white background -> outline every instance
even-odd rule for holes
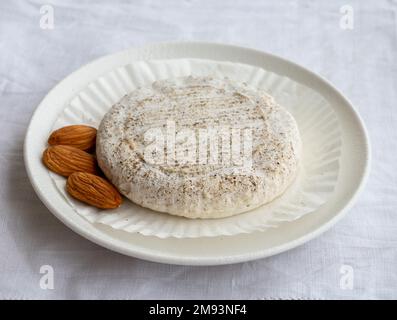
[[[319,298],[397,298],[397,116],[396,112],[397,78],[397,1],[370,1],[259,1],[199,0],[171,1],[0,1],[0,298],[17,299],[47,298],[52,299],[104,298],[117,299],[133,298],[262,299],[292,298],[296,299]],[[58,221],[37,198],[28,180],[23,163],[23,139],[32,113],[45,94],[58,82],[75,69],[97,57],[133,46],[168,40],[201,40],[237,44],[267,51],[295,61],[326,77],[351,99],[367,125],[373,148],[373,166],[367,186],[354,207],[342,221],[320,237],[294,250],[263,260],[219,267],[190,267],[155,264],[116,254],[91,243],[74,233]],[[49,3],[54,6],[55,26],[54,30],[42,30],[39,25],[41,5]],[[39,287],[41,265],[52,265],[55,273],[54,290],[44,290]],[[354,9],[354,30],[345,30],[340,27],[340,6],[348,4]],[[340,286],[343,265],[352,266],[354,274],[353,290]]]

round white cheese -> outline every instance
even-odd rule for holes
[[[247,211],[269,202],[282,194],[295,178],[298,170],[301,150],[301,141],[296,122],[288,111],[276,104],[272,97],[241,84],[234,83],[228,79],[215,79],[208,77],[184,77],[171,80],[158,81],[149,86],[140,88],[123,97],[104,117],[99,127],[97,138],[97,157],[100,168],[122,194],[137,204],[154,210],[191,218],[217,218],[230,216]]]

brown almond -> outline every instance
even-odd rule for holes
[[[44,151],[42,159],[47,168],[56,173],[66,177],[75,172],[86,172],[96,174],[98,173],[98,169],[95,157],[88,153],[79,149],[69,146],[59,145],[54,146],[50,146]]]
[[[111,209],[119,207],[122,202],[122,197],[115,187],[103,178],[89,173],[81,172],[77,172],[70,175],[68,178],[66,186],[67,192],[73,197],[83,202],[101,209]]]
[[[96,139],[97,129],[89,126],[83,125],[69,125],[71,126],[66,126],[55,131],[51,134],[48,140],[48,145],[65,145],[72,146],[79,149],[84,150],[92,150],[96,143]]]

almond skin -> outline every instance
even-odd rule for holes
[[[96,139],[97,129],[89,126],[83,125],[71,125],[59,129],[53,132],[50,136],[48,140],[48,145],[65,145],[72,146],[79,149],[84,150],[91,150],[95,147]]]
[[[47,168],[52,171],[63,176],[67,177],[71,174],[75,172],[86,172],[94,174],[98,174],[98,169],[95,157],[88,153],[79,149],[70,146],[58,145],[48,147],[43,153],[42,159]]]
[[[119,207],[122,202],[122,197],[115,187],[103,178],[89,173],[81,172],[77,172],[70,175],[67,180],[66,189],[71,196],[83,202],[101,209],[111,209]]]

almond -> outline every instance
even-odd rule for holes
[[[42,159],[47,168],[54,172],[66,177],[75,172],[86,172],[95,174],[99,172],[98,171],[96,160],[94,156],[86,152],[76,148],[69,146],[58,145],[56,146],[50,146],[44,151]]]
[[[84,150],[89,150],[95,147],[97,130],[92,127],[84,125],[71,125],[59,129],[53,132],[50,136],[48,140],[48,145],[65,145],[72,146],[79,149]]]
[[[122,202],[122,197],[115,187],[103,178],[89,173],[81,172],[77,172],[70,175],[68,178],[66,186],[67,192],[73,197],[83,202],[101,209],[110,209],[119,207]]]

